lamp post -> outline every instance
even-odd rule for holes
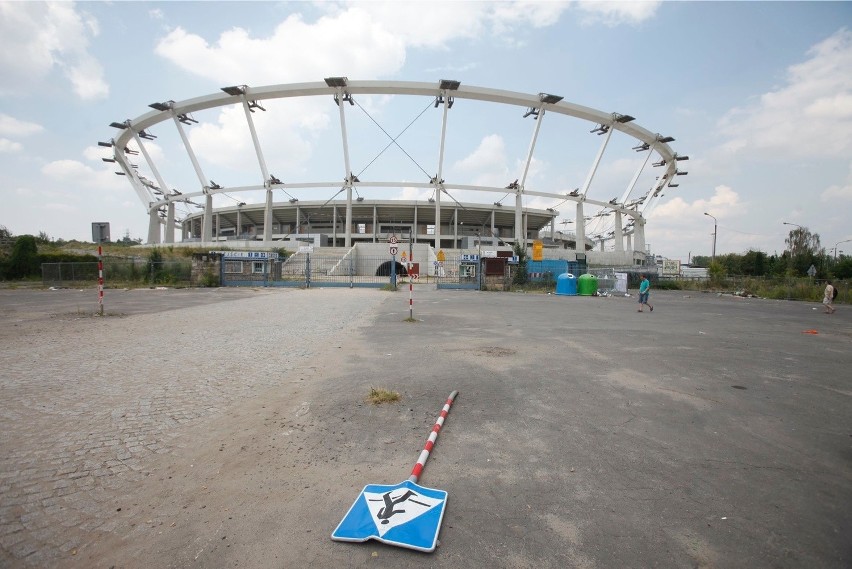
[[[711,263],[715,262],[716,249],[717,231],[717,219],[712,215],[706,212],[703,214],[714,219],[714,226],[713,241],[712,254]]]
[[[834,249],[834,259],[835,263],[837,261],[838,245],[844,243],[848,242],[852,242],[852,239],[848,239],[846,240],[840,241],[835,244]]]

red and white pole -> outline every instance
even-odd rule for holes
[[[409,319],[413,319],[413,287],[412,278],[409,272]]]
[[[447,416],[454,399],[458,396],[458,391],[453,391],[448,398],[433,429],[428,438],[423,451],[421,453],[412,471],[409,481],[417,483],[435,443],[440,430]]]
[[[100,316],[103,316],[103,308],[104,286],[103,268],[102,251],[102,246],[98,245],[98,291],[99,313]]]

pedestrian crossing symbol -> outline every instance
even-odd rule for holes
[[[332,539],[340,541],[361,542],[373,539],[389,544],[427,552],[434,552],[447,498],[447,492],[424,487],[408,480],[396,485],[366,485],[332,535]]]

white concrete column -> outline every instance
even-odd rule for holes
[[[169,202],[167,209],[167,214],[165,232],[165,243],[170,244],[174,243],[175,229],[175,206],[173,202]]]
[[[213,228],[212,229],[213,222],[212,209],[213,211],[212,200],[212,195],[208,193],[205,197],[205,210],[203,218],[202,237],[202,242],[212,242]]]
[[[639,216],[641,217],[637,217],[634,225],[635,245],[635,250],[641,252],[644,256],[646,247],[645,242],[644,229],[645,221],[644,217]]]
[[[150,244],[158,244],[161,242],[160,233],[160,229],[159,210],[155,208],[149,212],[149,223],[148,238],[147,242]]]
[[[584,227],[585,223],[583,209],[583,201],[578,201],[576,205],[575,235],[576,240],[575,247],[575,252],[585,253],[585,238]]]
[[[616,252],[624,252],[623,234],[622,219],[620,210],[615,210],[614,215],[615,224],[614,233],[614,244]]]

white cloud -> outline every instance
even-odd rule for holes
[[[850,164],[850,171],[844,185],[833,185],[825,189],[820,195],[821,201],[824,202],[835,202],[839,200],[852,200],[852,164]]]
[[[433,190],[423,188],[403,187],[396,199],[418,201],[427,201],[433,194]]]
[[[452,170],[466,176],[469,184],[489,186],[506,186],[509,173],[505,142],[501,136],[493,134],[484,137],[477,148],[467,156],[452,165]]]
[[[14,142],[4,138],[0,138],[0,153],[10,153],[17,152],[21,151],[23,147],[20,143]]]
[[[714,194],[708,199],[699,198],[690,203],[678,196],[668,200],[655,207],[652,218],[656,221],[662,220],[688,226],[694,224],[694,220],[699,218],[707,212],[719,218],[743,215],[747,213],[747,205],[740,200],[739,194],[729,187],[724,185],[715,187]]]
[[[260,112],[253,115],[255,126],[264,151],[264,158],[272,173],[282,177],[284,171],[299,172],[312,153],[315,135],[328,126],[330,118],[326,111],[327,107],[318,101],[295,100],[284,103],[288,105],[288,112],[273,112],[272,105],[279,104],[271,101],[263,104],[271,111],[267,113]],[[242,106],[234,105],[220,109],[215,122],[202,122],[190,131],[189,136],[193,148],[200,157],[213,164],[237,171],[255,171],[259,174],[260,170]]]
[[[323,17],[314,24],[306,24],[299,15],[292,15],[276,27],[272,35],[266,38],[253,38],[246,29],[233,28],[221,34],[216,43],[210,44],[202,37],[180,28],[175,29],[156,44],[156,53],[185,70],[210,79],[226,83],[235,81],[257,85],[285,83],[314,80],[318,77],[347,73],[357,77],[371,78],[398,71],[405,61],[404,41],[373,20],[365,10],[352,9],[335,18]]]
[[[45,177],[58,183],[65,187],[70,187],[84,189],[107,190],[118,190],[126,193],[126,182],[122,183],[110,170],[96,170],[78,161],[65,159],[54,161],[47,164],[41,169]]]
[[[543,27],[556,24],[569,2],[364,2],[316,3],[326,13],[314,22],[305,21],[302,14],[291,14],[266,37],[256,37],[248,30],[238,27],[227,30],[211,41],[184,28],[175,28],[158,42],[155,52],[186,71],[218,81],[232,81],[238,76],[240,82],[257,85],[312,81],[319,77],[345,73],[352,78],[367,79],[393,75],[403,67],[408,48],[450,49],[449,43],[458,39],[475,40],[487,34],[499,35],[504,42],[510,42],[509,31],[517,26]]]
[[[720,122],[720,132],[730,139],[722,145],[730,152],[761,151],[783,156],[848,156],[852,151],[852,31],[843,29],[813,47],[808,53],[812,58],[788,68],[786,85],[761,96],[758,103],[750,107],[732,109]]]
[[[41,125],[34,123],[19,120],[6,114],[0,113],[0,135],[11,136],[25,136],[35,134],[43,131],[44,129]]]
[[[103,78],[103,70],[100,64],[88,51],[90,38],[97,36],[99,32],[97,21],[89,15],[77,11],[73,2],[2,2],[0,6],[0,34],[4,39],[4,48],[0,54],[0,73],[4,78],[3,84],[8,87],[0,87],[0,94],[11,94],[21,90],[21,85],[32,85],[46,78],[53,72],[61,71],[70,82],[77,96],[83,99],[95,99],[107,96],[110,89]],[[16,86],[14,91],[10,89],[10,85]]]
[[[585,0],[577,2],[577,8],[583,13],[582,22],[586,26],[601,23],[610,27],[614,27],[623,24],[629,24],[633,25],[641,23],[654,16],[661,3],[660,1],[614,1]]]

